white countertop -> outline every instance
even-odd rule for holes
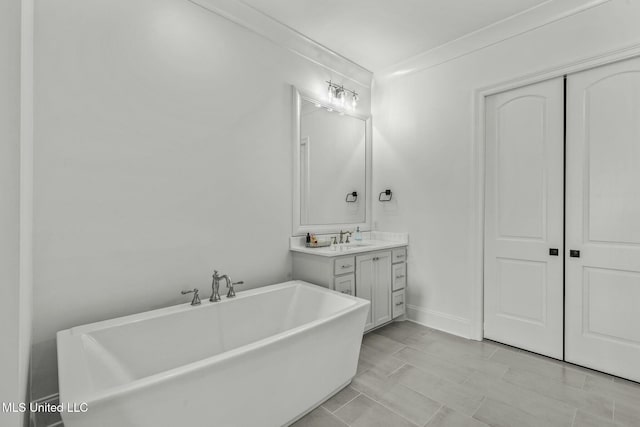
[[[403,247],[408,245],[408,235],[405,233],[392,233],[372,232],[370,233],[363,233],[363,240],[359,241],[352,240],[350,243],[346,243],[317,248],[307,248],[305,245],[305,237],[292,237],[290,241],[290,250],[296,252],[328,257],[342,256],[367,252]],[[322,240],[330,236],[321,236]]]

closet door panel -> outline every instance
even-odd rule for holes
[[[552,248],[562,255],[563,229],[563,107],[563,79],[559,78],[491,96],[486,99],[486,149],[484,318],[484,337],[557,358],[562,358],[563,322],[563,282],[562,257],[549,254]]]
[[[632,59],[568,76],[567,97],[567,157],[566,302],[566,360],[634,380],[640,380],[640,59]],[[580,251],[579,256],[570,256],[569,249]]]

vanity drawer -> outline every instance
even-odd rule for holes
[[[404,248],[397,248],[392,250],[392,263],[397,263],[406,261],[406,248],[402,247]]]
[[[355,260],[353,256],[349,256],[347,257],[343,257],[335,259],[334,266],[334,275],[340,275],[348,273],[353,273],[355,270]]]
[[[395,318],[404,314],[405,314],[405,290],[400,290],[392,293],[392,317]]]
[[[406,263],[400,263],[398,264],[394,264],[392,270],[392,290],[395,291],[405,288],[406,284]]]
[[[350,295],[355,296],[355,274],[348,274],[350,275],[341,276],[334,279],[334,290],[346,294]]]

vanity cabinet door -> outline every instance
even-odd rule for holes
[[[355,295],[355,275],[353,274],[337,277],[334,280],[334,289],[339,292],[350,295]]]
[[[391,251],[378,252],[356,256],[356,296],[370,301],[371,305],[365,326],[365,331],[392,320],[391,303]]]
[[[392,278],[391,259],[391,252],[383,252],[375,255],[374,262],[375,268],[374,307],[374,325],[377,326],[392,320],[391,301]]]
[[[365,324],[364,329],[366,331],[374,327],[373,314],[374,310],[373,291],[375,284],[375,263],[374,259],[375,255],[371,254],[364,255],[356,256],[356,275],[357,279],[356,286],[356,296],[367,300],[371,302]]]

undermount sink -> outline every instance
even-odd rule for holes
[[[359,243],[355,243],[341,244],[337,246],[343,250],[348,250],[363,247],[370,246],[370,244],[368,243],[361,242]]]

